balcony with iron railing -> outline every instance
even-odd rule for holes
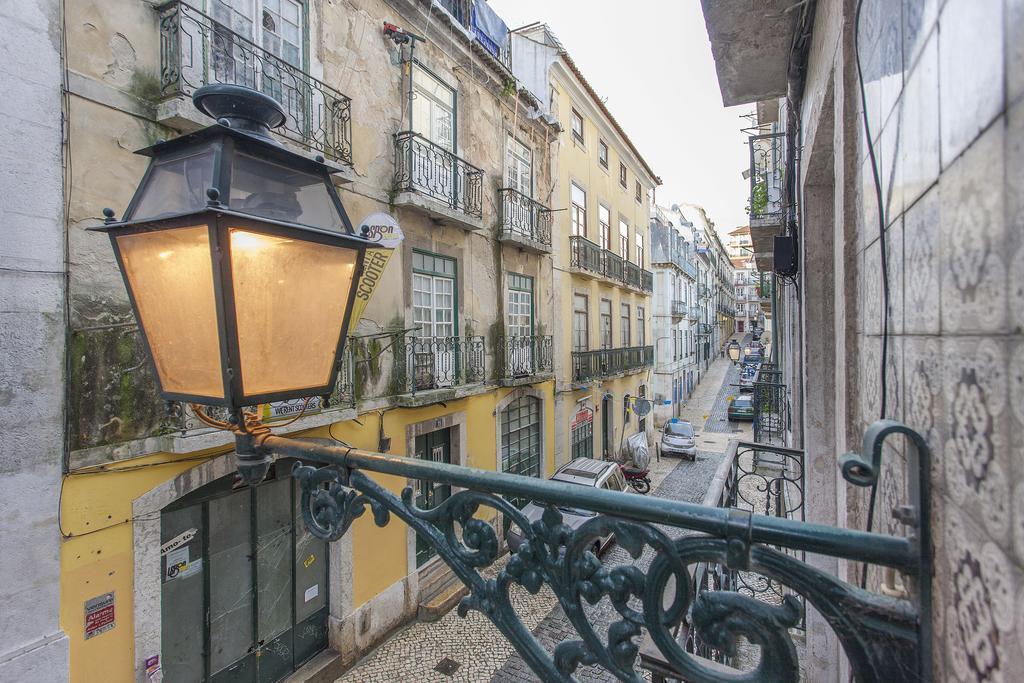
[[[701,311],[700,307],[696,305],[689,306],[688,314],[688,318],[692,321],[700,321]]]
[[[286,115],[285,123],[274,131],[285,141],[324,155],[328,160],[352,166],[351,99],[302,69],[301,56],[297,55],[291,61],[273,53],[185,2],[174,0],[158,6],[160,39],[160,94],[162,98],[157,110],[157,122],[179,130],[190,131],[206,125],[205,117],[196,110],[189,98],[197,88],[212,84],[231,84],[252,88],[272,97],[282,105]]]
[[[689,309],[687,302],[678,300],[672,300],[670,303],[670,312],[673,319],[680,320],[684,319],[687,316]]]
[[[410,334],[399,338],[396,342],[394,374],[398,405],[418,405],[426,401],[436,401],[441,394],[449,394],[456,398],[462,388],[485,382],[485,342],[482,336],[427,337]],[[424,397],[424,392],[435,392]]]
[[[549,208],[513,188],[503,188],[499,191],[499,203],[501,207],[501,231],[498,240],[537,253],[550,253],[552,248],[552,234],[553,212]]]
[[[627,262],[620,256],[608,250],[602,250],[603,268],[603,275],[608,279],[616,283],[623,283],[626,279],[626,272]]]
[[[394,135],[395,152],[394,205],[413,208],[442,223],[452,224],[467,230],[479,230],[483,228],[482,212],[484,172],[445,148],[412,131],[404,131]]]
[[[591,278],[603,277],[604,265],[601,247],[582,236],[572,234],[569,238],[570,248],[570,260],[569,264],[571,272]]]
[[[783,519],[804,521],[804,451],[750,442],[732,440],[702,502],[704,506]],[[703,601],[717,593],[730,592],[776,606],[792,600],[796,616],[790,628],[801,634],[805,631],[804,600],[777,577],[744,571],[717,562],[700,562],[694,565],[692,577],[695,600]],[[711,634],[702,633],[700,621],[691,613],[682,619],[673,631],[674,640],[689,653],[729,666],[745,668],[742,664],[757,660],[757,648],[747,643],[740,644],[732,652],[713,646]],[[640,646],[641,666],[654,674],[654,680],[684,679],[684,675],[677,671],[648,636]],[[803,551],[778,547],[780,551],[799,563],[806,559]]]
[[[512,69],[512,43],[510,33],[506,33],[504,46],[499,45],[500,37],[487,34],[486,23],[480,15],[476,2],[472,0],[436,0],[435,5],[444,9],[452,19],[466,29],[473,37],[477,54],[492,60],[511,75]]]
[[[498,338],[497,345],[498,382],[503,386],[516,386],[544,381],[553,378],[553,335],[524,335],[522,336],[503,336]]]
[[[573,351],[571,355],[573,372],[572,377],[574,382],[588,382],[617,376],[642,370],[654,365],[654,346],[638,346],[633,347],[612,348],[586,351]]]

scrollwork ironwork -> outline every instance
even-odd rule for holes
[[[859,680],[911,681],[927,678],[926,667],[919,655],[928,606],[864,591],[801,561],[780,544],[758,540],[774,538],[773,526],[747,514],[725,516],[712,528],[695,520],[693,528],[710,534],[671,538],[661,526],[667,518],[654,507],[640,516],[631,505],[622,507],[622,517],[609,514],[608,501],[596,506],[601,513],[574,529],[566,525],[555,503],[565,492],[552,482],[523,481],[522,494],[546,505],[542,517],[531,522],[503,496],[520,486],[512,475],[494,475],[494,493],[467,487],[429,510],[417,506],[410,486],[397,497],[349,462],[349,451],[328,467],[297,466],[303,516],[313,534],[330,541],[341,537],[369,505],[378,527],[398,516],[429,544],[470,590],[457,609],[462,616],[475,609],[490,619],[543,681],[571,681],[579,666],[598,665],[623,681],[640,683],[638,638],[646,632],[670,667],[688,681],[797,681],[800,665],[790,630],[800,622],[803,610],[793,592],[815,608],[835,632]],[[549,653],[522,622],[512,606],[510,592],[515,585],[535,594],[546,584],[580,638],[560,643]],[[416,478],[436,477],[456,485],[487,486],[482,472],[369,454],[358,462],[371,469]],[[730,573],[748,572],[788,588],[776,605],[730,589]],[[691,644],[699,639],[702,653],[720,661],[729,659],[740,636],[762,652],[755,669],[747,671],[726,668],[692,652]],[[829,535],[831,546],[813,539],[814,529],[799,546],[848,557],[854,544],[885,537],[849,531]],[[654,556],[649,564],[604,565],[593,552],[594,542],[609,535],[636,560],[646,553]],[[503,544],[497,530],[503,517],[516,526],[524,541],[493,576],[483,571],[498,562]],[[608,599],[618,619],[600,632],[588,618],[587,607]],[[893,556],[886,562],[907,571],[915,561]],[[686,625],[689,635],[681,641],[678,636],[680,625]],[[289,446],[280,451],[294,456],[298,450]]]

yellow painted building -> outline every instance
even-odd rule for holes
[[[295,401],[261,408],[277,431],[398,454],[538,477],[550,476],[558,460],[554,330],[557,326],[552,234],[557,124],[529,115],[541,105],[512,75],[508,37],[467,34],[468,3],[362,0],[342,5],[294,0],[146,4],[131,0],[67,3],[68,127],[69,370],[68,443],[61,502],[60,621],[70,645],[70,681],[145,681],[158,666],[167,680],[277,680],[302,667],[337,672],[412,617],[431,615],[451,604],[450,573],[400,520],[378,529],[367,514],[343,539],[328,546],[310,536],[297,516],[290,462],[276,462],[263,485],[250,489],[238,483],[230,436],[202,425],[190,407],[161,402],[108,242],[85,229],[98,223],[106,205],[123,212],[146,166],[132,151],[212,123],[193,108],[189,95],[199,86],[217,81],[258,87],[281,101],[288,116],[276,139],[304,155],[322,154],[343,169],[334,179],[351,220],[386,211],[397,217],[405,234],[361,320],[350,329],[349,356],[333,396],[314,399],[303,413]],[[443,487],[381,476],[377,479],[396,492],[412,485],[417,505],[434,506],[452,492]],[[384,31],[385,21],[423,36],[414,45]]]
[[[628,437],[644,430],[650,443],[654,417],[641,418],[636,412],[634,398],[652,398],[651,381],[655,341],[652,337],[653,282],[649,217],[652,195],[660,181],[547,25],[536,24],[516,30],[515,50],[533,50],[536,63],[549,64],[546,73],[526,73],[526,82],[543,80],[548,89],[548,112],[563,128],[557,148],[557,189],[553,203],[560,209],[555,239],[554,269],[556,356],[556,449],[560,463],[574,457],[623,458]]]

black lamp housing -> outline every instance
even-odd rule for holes
[[[108,234],[164,398],[236,409],[255,404],[331,393],[337,380],[367,241],[356,234],[330,176],[342,169],[288,150],[271,138],[269,129],[285,123],[284,109],[268,95],[240,86],[216,85],[199,88],[193,98],[197,108],[217,120],[217,124],[136,152],[152,158],[121,222],[106,208],[106,224],[92,228]]]

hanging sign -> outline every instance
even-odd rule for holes
[[[380,212],[369,215],[360,223],[359,232],[376,245],[366,248],[363,271],[357,286],[351,321],[356,324],[361,317],[372,295],[382,279],[386,267],[395,249],[399,247],[405,237],[397,220],[387,213]]]
[[[85,639],[89,639],[111,630],[115,627],[115,594],[110,592],[85,601]]]

